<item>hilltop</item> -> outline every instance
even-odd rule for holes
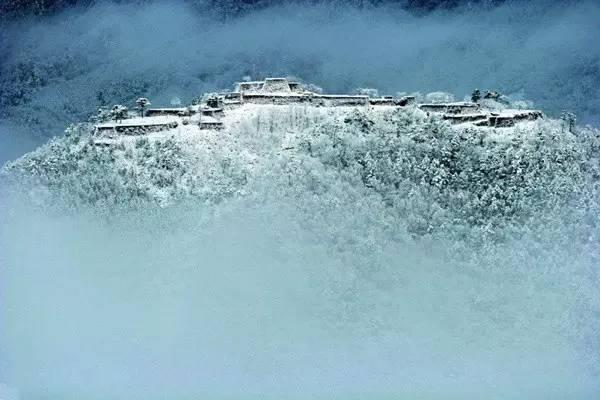
[[[334,202],[345,191],[352,191],[354,196],[375,196],[385,211],[402,220],[407,230],[417,235],[430,234],[462,226],[491,231],[509,226],[521,226],[542,217],[553,218],[555,212],[594,198],[596,187],[598,131],[588,128],[572,133],[564,121],[541,118],[516,122],[508,127],[481,126],[471,121],[454,123],[445,116],[469,116],[475,113],[447,113],[448,107],[473,107],[468,103],[435,104],[445,112],[430,112],[431,103],[376,104],[326,106],[295,102],[291,104],[258,104],[251,102],[227,104],[238,92],[224,96],[208,95],[202,103],[179,109],[147,109],[144,117],[133,117],[122,121],[86,123],[71,127],[65,135],[5,166],[2,174],[11,179],[35,181],[37,186],[46,188],[45,195],[71,207],[99,204],[120,207],[150,202],[162,206],[193,198],[210,205],[235,197],[261,195],[291,197],[312,193],[325,203]],[[370,96],[347,96],[343,101],[369,101]],[[395,102],[399,99],[382,98],[382,102]],[[298,207],[310,207],[299,200]]]
[[[600,199],[598,156],[600,132],[546,117],[517,122],[509,127],[480,126],[472,121],[456,123],[443,117],[446,112],[433,112],[419,107],[442,94],[400,105],[226,104],[211,94],[189,108],[144,110],[133,116],[117,107],[111,121],[94,121],[70,127],[66,134],[3,167],[0,197],[1,256],[8,278],[2,280],[16,297],[11,308],[30,327],[32,296],[53,328],[52,336],[71,346],[71,335],[53,334],[64,329],[104,340],[102,312],[148,327],[158,335],[142,333],[141,362],[146,366],[148,349],[156,349],[158,359],[175,344],[199,343],[203,346],[181,352],[175,365],[183,374],[211,348],[223,371],[230,371],[232,360],[263,355],[273,370],[289,374],[279,361],[280,348],[295,380],[298,357],[305,357],[309,366],[332,361],[327,350],[345,340],[330,369],[319,371],[318,391],[341,370],[338,366],[366,340],[369,351],[379,345],[372,359],[358,360],[356,372],[369,375],[373,365],[387,371],[417,375],[418,394],[426,393],[433,378],[447,379],[456,394],[475,384],[499,398],[509,391],[531,388],[531,370],[553,378],[544,387],[556,391],[579,390],[573,381],[583,382],[588,393],[597,393],[598,354],[595,350],[598,334],[598,258]],[[130,357],[129,326],[116,334],[119,357]],[[85,304],[81,312],[64,311],[57,299]],[[31,351],[27,340],[22,347],[8,346],[16,355]],[[49,346],[56,360],[63,360],[62,346]],[[240,337],[241,347],[231,346],[229,331]],[[349,98],[365,102],[376,96],[360,94]],[[441,368],[437,350],[450,361]],[[168,342],[157,346],[156,338],[165,334]],[[13,330],[15,341],[21,341],[21,330]],[[96,346],[90,346],[92,360],[97,358]],[[110,360],[105,367],[113,372],[116,364]],[[206,117],[217,125],[201,126]],[[491,367],[482,371],[482,358]],[[192,377],[204,391],[205,383]],[[463,376],[448,375],[462,369]]]

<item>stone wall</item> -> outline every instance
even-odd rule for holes
[[[283,78],[267,78],[264,82],[262,89],[263,92],[279,92],[290,93],[291,91],[289,83],[287,79]]]
[[[113,134],[128,135],[144,135],[148,134],[176,128],[179,124],[176,122],[168,122],[170,123],[158,124],[150,124],[146,125],[140,124],[134,125],[128,124],[118,125],[120,124],[96,126],[96,135],[101,137],[112,136]]]
[[[426,112],[433,112],[453,114],[471,113],[476,112],[481,108],[477,103],[466,103],[432,103],[420,104],[419,107],[422,110]]]

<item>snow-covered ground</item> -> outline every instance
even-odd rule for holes
[[[179,123],[181,119],[175,116],[153,116],[151,117],[133,117],[129,118],[119,121],[114,121],[102,123],[97,125],[98,128],[105,128],[126,127],[145,126],[160,125],[167,124],[175,122]]]
[[[229,109],[219,118],[195,114],[190,117],[167,116],[137,117],[127,119],[121,122],[110,122],[97,125],[98,128],[107,128],[164,125],[176,122],[176,127],[142,135],[150,140],[159,140],[170,138],[190,143],[195,143],[199,146],[209,145],[214,138],[224,135],[230,135],[234,141],[249,136],[265,135],[266,130],[269,136],[276,132],[280,135],[282,149],[293,145],[304,130],[341,118],[356,111],[361,112],[380,123],[385,124],[390,115],[394,114],[398,107],[385,105],[371,106],[353,106],[321,107],[309,105],[267,105],[246,103]],[[563,121],[547,119],[543,121],[520,121],[513,126],[499,128],[477,127],[479,131],[486,132],[486,137],[502,140],[511,140],[513,135],[526,135],[541,127],[564,131]],[[135,143],[136,136],[116,134],[107,138],[102,135],[95,139],[98,144]],[[427,113],[415,106],[411,106],[402,111],[413,118],[424,120],[428,118]],[[511,118],[520,112],[527,112],[531,110],[500,110],[495,115]],[[449,129],[460,131],[473,127],[471,121],[449,125]],[[224,129],[199,128],[199,121],[213,123],[222,122]],[[442,115],[433,115],[434,119]],[[460,115],[471,116],[469,113]]]
[[[273,163],[293,164],[299,159],[318,161],[345,174],[354,174],[356,178],[376,173],[388,185],[388,181],[400,182],[408,179],[418,186],[424,175],[429,183],[451,191],[458,173],[475,173],[461,164],[486,171],[490,157],[516,157],[505,167],[510,180],[521,180],[519,169],[512,170],[511,164],[532,163],[541,157],[551,157],[546,153],[536,153],[535,147],[543,146],[558,157],[568,157],[573,148],[580,145],[562,122],[549,119],[520,122],[513,127],[501,128],[478,127],[471,124],[449,124],[436,114],[429,115],[415,106],[402,107],[382,106],[317,107],[309,105],[267,105],[245,104],[228,110],[218,120],[223,123],[223,129],[201,129],[198,121],[215,118],[195,114],[190,117],[162,116],[128,119],[122,122],[100,125],[109,127],[173,123],[174,127],[141,135],[98,134],[93,126],[83,126],[7,166],[4,175],[19,172],[40,177],[52,186],[58,185],[65,194],[72,190],[61,181],[70,179],[95,185],[94,180],[113,179],[110,197],[131,186],[163,205],[190,195],[212,200],[248,192],[249,185],[272,173]],[[472,181],[474,201],[480,194],[474,188],[489,190],[488,181],[495,186],[502,185],[510,191],[509,182],[499,181],[492,176],[474,176]],[[445,151],[457,152],[456,167],[417,164],[429,160],[445,163],[443,159]],[[93,155],[90,165],[100,162],[104,173],[97,175],[77,171]],[[86,198],[89,192],[79,190],[76,182],[74,191]],[[367,168],[365,162],[373,157],[374,166]],[[380,161],[378,154],[383,151],[390,154]],[[538,173],[530,164],[531,180]],[[387,171],[377,163],[391,163]],[[517,143],[518,154],[506,155],[515,150],[513,143]],[[62,168],[69,172],[66,176],[58,173]],[[94,194],[93,198],[103,198],[101,192]],[[547,176],[548,184],[552,184],[553,176]],[[581,172],[567,170],[566,175]],[[554,142],[543,142],[550,136]]]

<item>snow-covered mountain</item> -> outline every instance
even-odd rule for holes
[[[0,400],[328,399],[589,400],[600,394],[600,130],[600,3],[596,0],[551,1],[453,0],[0,0]],[[215,92],[241,78],[233,90]]]
[[[181,116],[134,117],[120,121],[83,123],[2,168],[0,211],[0,292],[4,297],[2,343],[6,349],[4,380],[32,397],[50,390],[58,396],[73,394],[73,381],[86,382],[76,390],[82,398],[189,398],[205,392],[212,398],[250,398],[256,392],[263,398],[319,398],[364,393],[383,398],[389,393],[428,398],[474,398],[482,392],[489,398],[546,398],[550,392],[585,400],[598,391],[598,259],[600,196],[598,159],[600,132],[591,128],[570,128],[564,121],[544,118],[500,128],[445,120],[442,113],[424,111],[417,103],[400,106],[367,105],[326,107],[307,104],[272,105],[244,103],[225,109],[218,126],[202,129],[202,107],[193,116],[186,107],[175,109]],[[150,132],[130,126],[151,126],[164,117],[166,129]]]
[[[279,195],[294,196],[299,191],[326,196],[339,196],[338,190],[346,184],[377,197],[386,211],[403,220],[406,231],[415,234],[447,233],[469,227],[495,234],[509,227],[520,229],[532,222],[556,217],[555,213],[569,210],[587,215],[593,211],[582,204],[597,206],[597,152],[600,133],[592,128],[571,128],[565,120],[545,119],[519,122],[509,127],[478,126],[470,119],[488,118],[482,113],[438,113],[425,110],[449,107],[442,104],[417,104],[402,106],[322,106],[310,104],[235,104],[220,117],[203,116],[217,109],[195,107],[196,116],[164,116],[127,119],[116,123],[84,123],[70,127],[65,135],[6,165],[2,171],[6,177],[33,180],[44,187],[52,198],[68,201],[73,207],[98,204],[121,205],[148,201],[163,206],[193,198],[213,204],[235,197],[256,195],[267,184]],[[181,112],[192,108],[148,110],[157,113]],[[448,103],[455,107],[470,107],[468,103]],[[286,100],[291,93],[274,94]],[[134,129],[124,133],[117,133],[116,129]],[[213,129],[207,119],[218,125]]]

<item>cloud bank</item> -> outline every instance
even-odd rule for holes
[[[335,185],[327,202],[300,186],[284,201],[272,195],[287,185],[276,186],[268,176],[256,197],[212,206],[199,202],[167,208],[127,209],[106,218],[89,209],[77,214],[39,208],[0,192],[0,381],[20,389],[21,398],[136,399],[208,397],[293,398],[372,397],[530,399],[566,398],[589,399],[598,392],[598,245],[562,235],[561,227],[483,249],[460,247],[459,243],[390,237],[380,198],[340,184],[339,176],[309,170],[307,184],[331,180]],[[52,135],[60,134],[67,123],[87,118],[99,105],[133,101],[139,95],[149,96],[155,105],[168,104],[175,96],[187,100],[202,92],[225,87],[244,76],[293,75],[335,92],[375,86],[382,93],[443,90],[463,96],[475,87],[496,89],[529,98],[550,112],[575,109],[584,121],[599,116],[600,49],[597,45],[599,6],[595,2],[507,4],[494,8],[466,8],[417,16],[387,5],[365,9],[327,5],[270,7],[229,19],[216,18],[213,9],[157,1],[140,4],[101,4],[88,8],[73,8],[48,18],[15,22],[0,31],[1,70],[0,99],[0,162],[17,156]]]
[[[158,1],[141,4],[102,3],[92,7],[70,9],[51,17],[17,22],[5,26],[0,49],[5,56],[1,66],[0,117],[43,137],[59,134],[67,123],[83,119],[94,112],[99,105],[133,101],[139,95],[150,96],[156,105],[168,104],[174,96],[187,100],[203,92],[226,87],[245,76],[293,75],[334,92],[348,91],[358,87],[375,87],[382,93],[444,90],[455,93],[459,98],[470,93],[475,87],[493,89],[533,100],[538,107],[556,115],[563,109],[576,111],[583,122],[597,122],[600,109],[600,51],[595,42],[600,33],[600,7],[596,2],[554,3],[543,2],[509,3],[496,7],[468,7],[416,16],[391,5],[363,8],[328,4],[273,6],[225,20],[218,18],[214,8],[186,5],[173,2]]]
[[[195,203],[164,209],[115,212],[110,220],[86,212],[75,215],[35,212],[30,208],[5,202],[0,227],[0,323],[0,380],[19,389],[22,398],[136,399],[187,398],[201,395],[213,398],[329,398],[333,396],[383,398],[399,396],[423,398],[547,399],[554,395],[575,399],[589,399],[597,392],[597,344],[582,339],[594,340],[592,314],[584,308],[597,298],[588,275],[594,258],[576,256],[583,249],[537,239],[505,244],[477,257],[471,249],[462,249],[463,261],[451,255],[452,243],[401,243],[380,235],[376,209],[355,207],[342,201],[331,217],[320,221],[307,214],[298,215],[291,204],[270,201],[237,201],[219,207],[216,213]],[[340,231],[341,238],[318,235],[332,223],[355,230]],[[368,231],[374,244],[368,251],[355,242]]]

